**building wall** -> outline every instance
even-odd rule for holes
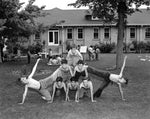
[[[71,39],[67,39],[67,31],[68,27],[63,27],[58,29],[59,31],[59,39],[61,42],[61,44],[56,46],[49,46],[48,43],[48,32],[50,31],[44,32],[46,33],[41,34],[41,44],[44,40],[45,41],[46,51],[47,53],[49,50],[50,47],[54,52],[61,52],[59,51],[63,50],[63,52],[67,52],[66,47],[66,41],[70,43],[71,46],[74,42],[77,45],[84,45],[88,46],[97,44],[102,43],[108,42],[113,43],[117,43],[117,38],[118,32],[117,27],[111,26],[110,29],[110,39],[104,39],[104,27],[100,26],[102,27],[70,27],[73,31],[73,38]],[[147,27],[135,26],[129,26],[125,29],[124,38],[124,42],[128,44],[128,43],[132,43],[132,41],[150,41],[150,39],[145,39],[145,28]],[[133,39],[130,38],[130,28],[136,28],[136,37]],[[98,28],[99,30],[99,35],[98,39],[95,39],[93,38],[94,28]],[[83,39],[78,39],[78,28],[83,28]],[[30,44],[33,44],[35,39],[33,35],[31,38],[32,39]]]
[[[130,26],[126,28],[127,33],[126,36],[126,43],[132,43],[132,41],[134,41],[141,42],[141,41],[145,42],[150,41],[150,39],[146,39],[145,36],[145,28],[147,27],[139,26]],[[136,38],[130,38],[130,28],[135,28],[136,30]]]
[[[117,41],[118,29],[115,27],[111,27],[110,31],[111,37],[111,43],[117,43]]]

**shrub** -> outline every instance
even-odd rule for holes
[[[100,48],[101,53],[110,53],[115,47],[115,43],[105,43],[107,44],[104,43],[102,44],[101,44],[99,48]]]
[[[38,43],[37,44],[33,45],[35,44],[28,46],[28,49],[27,48],[23,46],[20,47],[21,53],[24,55],[26,55],[28,50],[29,49],[32,55],[33,54],[37,54],[37,53],[42,51],[42,45]]]
[[[30,49],[31,54],[37,54],[37,53],[42,51],[42,45],[39,43],[35,44],[37,45],[33,45],[29,46],[29,51]]]
[[[147,42],[146,45],[146,52],[147,50],[150,54],[150,42]]]
[[[23,46],[20,47],[20,48],[22,55],[26,55],[27,53],[27,48],[26,48]]]
[[[132,43],[134,46],[135,51],[136,49],[136,53],[145,53],[150,52],[150,42],[149,41],[147,42],[140,41],[142,42],[133,41]]]
[[[145,53],[146,51],[146,44],[148,44],[142,41],[141,42],[133,41],[132,43],[137,54],[138,53]]]

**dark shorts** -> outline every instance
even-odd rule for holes
[[[110,72],[106,72],[104,78],[106,81],[110,81],[110,77],[109,79],[110,75]]]

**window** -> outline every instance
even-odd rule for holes
[[[130,38],[135,38],[136,36],[136,29],[134,28],[130,28]]]
[[[146,28],[145,33],[145,38],[150,38],[150,28]]]
[[[39,40],[40,38],[40,32],[36,32],[35,36],[35,40]]]
[[[67,39],[72,39],[72,34],[73,30],[71,29],[67,29]]]
[[[96,17],[92,16],[92,20],[101,20],[97,17]]]
[[[109,39],[110,37],[110,28],[104,28],[104,39]]]
[[[83,39],[83,30],[84,29],[80,28],[78,30],[78,39]]]
[[[94,34],[93,35],[94,39],[98,39],[98,35],[99,37],[98,30],[99,32],[98,28],[94,28]]]
[[[59,43],[59,34],[57,33],[60,33],[56,30],[51,30],[53,31],[49,31],[48,38],[48,42],[49,40],[48,44],[51,45],[58,45]]]

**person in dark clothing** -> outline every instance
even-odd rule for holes
[[[84,77],[88,77],[87,67],[89,66],[85,65],[84,64],[83,60],[79,60],[77,64],[74,69],[74,74],[73,74],[76,80],[78,81],[81,76]]]
[[[28,48],[27,54],[28,64],[30,64],[31,58],[31,54],[29,49]]]
[[[100,50],[99,49],[96,45],[94,48],[95,58],[96,61],[97,59],[98,61],[99,55]]]

